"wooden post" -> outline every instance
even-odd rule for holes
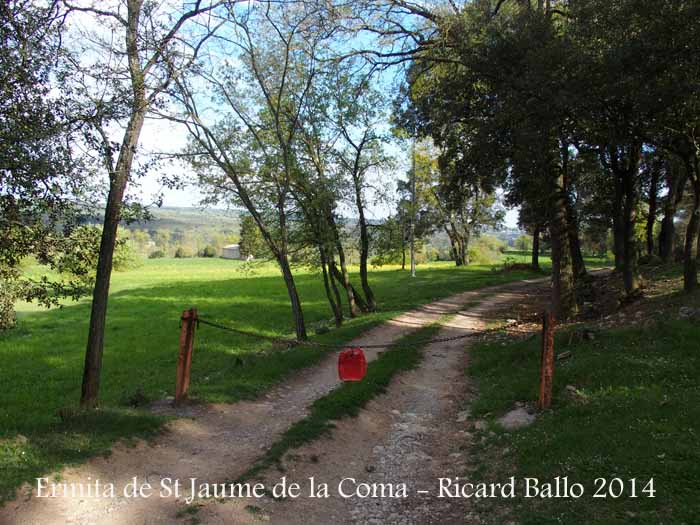
[[[197,322],[197,310],[193,308],[183,312],[181,319],[181,329],[176,383],[175,404],[178,404],[187,398],[190,379],[190,372],[192,357],[195,329]]]
[[[540,388],[538,404],[538,409],[543,410],[547,409],[551,406],[552,396],[553,377],[554,365],[554,337],[555,321],[554,314],[550,311],[545,311],[543,315],[542,347],[541,360],[541,369]]]

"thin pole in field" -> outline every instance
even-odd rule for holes
[[[411,273],[411,277],[416,277],[415,246],[415,226],[416,204],[416,170],[415,147],[415,137],[412,144],[412,157],[411,190],[411,212],[410,235],[410,253]]]

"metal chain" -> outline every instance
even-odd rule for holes
[[[238,329],[215,322],[200,318],[197,319],[199,323],[233,333],[259,339],[285,344],[289,346],[310,346],[331,349],[345,349],[360,346],[365,349],[374,349],[398,347],[421,347],[429,344],[449,342],[464,339],[486,335],[506,329],[517,327],[530,322],[525,320],[509,323],[505,325],[492,328],[449,337],[426,339],[419,340],[411,343],[391,342],[366,345],[334,344],[321,343],[313,341],[293,339],[270,336]]]

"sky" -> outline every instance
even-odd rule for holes
[[[145,203],[154,202],[158,194],[162,196],[162,206],[177,207],[199,207],[203,196],[198,190],[193,174],[187,175],[185,167],[176,164],[169,169],[179,170],[184,169],[185,173],[179,173],[192,181],[183,189],[172,189],[164,188],[159,180],[162,174],[151,173],[138,182],[139,188],[132,188],[132,192],[140,194],[141,200]],[[148,120],[144,126],[141,143],[143,150],[150,152],[175,151],[185,147],[187,140],[187,132],[180,126],[171,122],[160,120]],[[396,180],[405,176],[409,161],[409,151],[403,153],[396,147],[393,153],[400,159],[394,173],[385,173],[382,178]],[[384,205],[375,205],[370,208],[370,216],[374,219],[382,219],[392,212],[391,206]],[[514,209],[507,212],[504,225],[511,228],[517,227],[518,210]],[[346,210],[348,215],[352,215],[352,210]]]
[[[197,188],[195,177],[185,165],[174,163],[153,171],[131,184],[129,194],[145,204],[156,202],[160,196],[163,206],[180,207],[199,207],[204,195]],[[163,153],[180,151],[187,145],[188,133],[184,126],[165,120],[147,119],[141,134],[140,149],[145,153]],[[379,174],[376,181],[389,188],[389,194],[394,195],[397,180],[404,179],[410,164],[410,149],[407,141],[405,147],[395,143],[388,145],[387,150],[397,161],[392,171]],[[397,68],[388,68],[376,80],[376,85],[385,92],[396,89],[396,81],[403,73]],[[384,201],[368,205],[368,215],[373,219],[383,219],[393,212],[393,203]],[[162,175],[172,175],[174,169],[181,178],[190,181],[183,189],[172,189],[164,187],[161,182]],[[506,216],[505,225],[509,227],[517,227],[518,210],[509,210]],[[89,15],[80,17],[79,25],[93,30],[97,27]],[[354,211],[351,206],[341,206],[340,211],[343,215],[352,216]],[[114,129],[114,138],[119,141],[122,130]]]

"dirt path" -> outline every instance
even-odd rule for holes
[[[168,431],[152,444],[140,443],[134,449],[118,445],[108,458],[95,458],[80,466],[66,469],[60,473],[61,481],[69,487],[87,486],[99,479],[103,486],[108,482],[115,485],[115,497],[97,497],[86,493],[52,498],[39,498],[35,488],[0,508],[0,524],[160,524],[193,519],[182,497],[159,497],[158,492],[162,478],[181,479],[186,488],[193,477],[211,483],[221,483],[239,476],[293,423],[306,416],[309,405],[339,385],[336,369],[337,354],[331,353],[318,365],[302,371],[255,402],[189,407],[185,416],[168,425]],[[426,359],[420,369],[402,376],[401,383],[392,385],[390,396],[384,396],[354,423],[344,422],[335,433],[336,440],[317,444],[321,461],[313,466],[319,471],[344,455],[348,461],[341,461],[328,474],[344,472],[348,476],[356,469],[360,479],[370,464],[376,469],[372,476],[399,479],[428,465],[444,472],[436,462],[442,431],[437,426],[448,419],[430,420],[431,415],[448,414],[462,385],[460,360],[464,359],[463,343],[427,349]],[[483,314],[491,303],[514,300],[513,291],[526,288],[539,280],[487,288],[458,294],[404,314],[368,332],[354,341],[355,345],[393,341],[475,301],[483,301],[481,305],[461,313],[444,330],[443,334],[481,328]],[[302,508],[311,500],[299,499],[287,512],[284,502],[269,515],[278,523],[330,523],[330,511],[342,523],[378,519],[380,523],[399,510],[387,500],[370,500],[376,511],[363,510],[363,506],[352,507],[351,500],[326,500],[308,510]],[[203,523],[240,523],[255,522],[268,516],[244,505],[262,505],[235,499],[235,503],[208,505],[195,515]],[[123,496],[123,489],[136,475],[139,483],[150,482],[155,493],[148,498]],[[377,351],[366,352],[369,361],[377,357]],[[342,453],[339,457],[330,451],[339,446]],[[457,458],[450,458],[449,464],[457,464]],[[411,460],[400,459],[407,454]],[[422,452],[425,447],[432,453]]]
[[[328,483],[330,498],[324,499],[302,497],[295,499],[232,500],[210,504],[200,509],[197,514],[202,523],[258,523],[262,520],[275,524],[420,524],[479,523],[478,517],[471,515],[467,499],[438,498],[438,478],[463,478],[468,469],[469,451],[463,447],[473,437],[469,431],[471,424],[462,410],[472,394],[464,373],[467,362],[468,339],[434,344],[426,348],[420,367],[396,378],[386,394],[375,399],[355,418],[339,421],[331,436],[294,451],[284,461],[285,472],[267,472],[266,485],[271,486],[283,476],[307,489],[310,476],[318,483]],[[480,296],[484,299],[477,305],[463,310],[447,322],[436,337],[450,337],[485,328],[488,320],[512,311],[509,307],[543,293],[542,286],[503,287]],[[402,483],[406,485],[408,497],[344,498],[338,495],[337,486],[345,478],[354,478],[356,483],[343,482],[345,493],[362,483],[398,487]]]

